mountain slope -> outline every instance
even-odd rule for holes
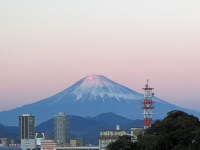
[[[141,106],[142,108],[143,95],[117,83],[101,75],[89,75],[63,91],[57,94],[29,105],[22,106],[12,110],[0,112],[0,122],[6,125],[18,125],[18,116],[24,113],[32,113],[36,118],[36,124],[40,123],[51,118],[59,112],[64,112],[69,115],[88,116],[94,116],[103,113],[112,112],[118,115],[129,118],[134,120],[143,118],[142,111]],[[190,114],[194,114],[195,116],[199,116],[198,112],[190,110],[186,110],[157,98],[154,98],[155,104],[154,114],[153,118],[160,119],[166,116],[166,113],[172,110],[181,110],[185,111]]]

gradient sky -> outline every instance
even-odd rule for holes
[[[177,105],[183,107],[194,109],[199,111],[200,101],[200,12],[200,0],[16,0],[0,0],[0,103],[0,111],[6,110],[34,102],[53,95],[61,91],[87,75],[92,73],[103,75],[138,92],[142,92],[141,88],[144,87],[147,78],[150,79],[150,85],[155,88],[155,92],[156,96],[166,101]]]

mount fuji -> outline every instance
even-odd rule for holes
[[[73,85],[57,94],[34,103],[22,106],[11,110],[5,111],[0,112],[0,122],[6,125],[18,125],[18,117],[24,113],[30,113],[36,117],[36,125],[51,118],[59,112],[65,112],[66,114],[82,116],[95,116],[103,113],[112,112],[119,115],[133,120],[136,119],[143,119],[143,112],[141,108],[142,107],[143,95],[113,81],[102,75],[89,75],[74,84]],[[199,116],[200,113],[196,111],[182,108],[155,97],[153,100],[155,103],[155,108],[153,111],[153,119],[160,119],[164,118],[169,111],[174,110],[182,110],[190,114],[197,116]]]

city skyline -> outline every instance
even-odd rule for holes
[[[183,107],[199,111],[200,99],[198,88],[200,81],[200,49],[200,21],[199,17],[200,13],[200,2],[195,0],[190,1],[186,0],[162,1],[154,0],[150,2],[146,0],[142,2],[138,1],[109,1],[104,0],[100,1],[80,0],[66,1],[62,0],[58,2],[53,0],[45,1],[8,1],[4,0],[0,2],[0,16],[1,20],[0,29],[0,65],[1,69],[0,82],[0,103],[1,101],[0,111],[6,110],[32,103],[53,95],[69,87],[76,82],[89,74],[97,74],[104,75],[114,81],[126,86],[135,91],[142,93],[142,88],[146,82],[146,78],[150,80],[150,85],[155,88],[156,96],[170,103]]]

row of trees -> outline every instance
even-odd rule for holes
[[[175,110],[177,111],[172,111],[168,113],[166,118],[165,118],[161,121],[156,121],[150,128],[146,129],[143,135],[139,135],[137,139],[137,143],[132,141],[130,136],[124,136],[120,137],[116,142],[111,143],[107,146],[107,150],[200,150],[200,123],[198,118],[188,114],[182,111],[179,111]]]

